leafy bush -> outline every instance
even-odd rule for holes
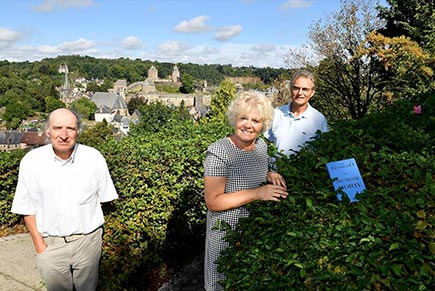
[[[167,106],[159,101],[154,101],[150,103],[142,106],[138,108],[141,114],[141,117],[137,125],[133,125],[130,131],[130,136],[150,134],[162,131],[163,132],[167,132],[184,124],[189,125],[192,119],[190,115],[184,106],[177,107],[171,106]]]
[[[288,184],[289,197],[278,204],[260,202],[249,205],[251,216],[241,220],[237,230],[229,233],[227,238],[231,245],[219,260],[219,267],[226,275],[225,290],[435,290],[435,184],[434,127],[427,126],[434,118],[433,96],[429,95],[418,100],[422,107],[422,114],[414,114],[412,102],[401,102],[381,114],[371,115],[359,121],[339,122],[333,125],[330,133],[324,135],[291,159],[281,158],[277,163]],[[358,202],[350,203],[348,199],[338,201],[325,167],[327,162],[349,158],[354,157],[358,164],[367,188],[363,194],[357,195]]]
[[[135,134],[119,142],[110,142],[99,148],[108,161],[112,177],[121,197],[106,209],[105,235],[100,280],[101,290],[118,290],[122,287],[129,286],[129,290],[143,290],[143,286],[150,288],[159,280],[158,276],[164,277],[166,270],[173,263],[187,258],[187,254],[195,255],[190,251],[193,247],[199,250],[203,249],[205,216],[206,211],[202,195],[203,185],[202,181],[204,153],[208,144],[223,136],[228,132],[226,127],[205,123],[196,124],[190,120],[161,127],[157,132],[144,130],[140,133],[137,128]],[[175,120],[171,117],[180,114],[174,111],[167,115],[172,115],[164,120]]]
[[[112,203],[102,204],[105,215],[105,230],[99,289],[104,290],[132,290],[155,289],[175,262],[187,259],[192,248],[199,250],[203,249],[205,216],[205,205],[203,200],[202,165],[206,148],[209,144],[228,133],[228,126],[206,122],[194,123],[184,107],[176,108],[166,107],[159,103],[154,103],[142,107],[144,119],[135,128],[132,135],[118,142],[112,138],[105,138],[107,128],[100,129],[93,128],[87,135],[80,138],[80,142],[94,146],[104,155],[120,198]],[[18,150],[0,154],[1,192],[1,225],[12,225],[19,222],[19,216],[9,213],[18,177],[19,162],[26,152]]]
[[[289,161],[284,156],[276,161],[288,184],[289,198],[278,204],[265,202],[248,205],[252,216],[242,220],[237,231],[228,236],[231,246],[220,259],[220,266],[227,276],[225,284],[228,290],[435,290],[434,197],[435,159],[433,155],[435,134],[435,98],[431,95],[421,96],[412,102],[400,102],[381,114],[369,116],[359,121],[345,121],[334,124],[330,133],[324,135]],[[155,115],[162,125],[158,128],[141,122],[131,136],[119,142],[112,140],[95,145],[105,157],[121,199],[103,206],[106,220],[99,290],[152,290],[153,284],[166,275],[168,263],[183,259],[190,249],[203,249],[205,209],[202,193],[202,164],[207,145],[229,133],[229,125],[209,119],[193,124],[183,110],[160,110],[161,104],[154,104],[153,110],[144,111],[147,122],[152,123]],[[343,159],[354,157],[359,165],[367,190],[356,203],[338,202],[325,168],[326,162]],[[11,225],[19,222],[19,216],[9,213],[17,179],[19,162],[26,151],[0,152],[0,225]],[[422,114],[415,114],[412,107],[421,104]],[[221,97],[227,101],[227,94],[225,90]]]
[[[11,207],[16,187],[18,176],[18,172],[19,164],[21,159],[24,155],[26,151],[20,150],[16,150],[8,152],[0,152],[0,226],[9,226],[18,223],[20,219],[19,215],[16,215],[10,212]]]

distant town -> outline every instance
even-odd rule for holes
[[[133,98],[139,98],[146,102],[160,102],[165,105],[178,107],[182,104],[186,107],[194,120],[199,120],[208,110],[215,87],[207,85],[207,81],[197,82],[193,93],[188,94],[159,92],[156,87],[160,85],[177,87],[181,85],[179,68],[174,64],[172,74],[168,78],[162,79],[158,77],[158,70],[153,66],[149,67],[145,80],[129,84],[123,79],[114,82],[113,87],[106,92],[90,92],[86,89],[89,81],[84,78],[78,78],[71,82],[69,78],[69,70],[67,65],[61,65],[58,72],[65,75],[63,85],[59,90],[60,100],[67,106],[82,98],[87,98],[96,105],[94,124],[103,120],[112,125],[119,134],[127,136],[131,125],[137,123],[140,117],[140,111],[134,110],[130,115],[127,104]],[[0,130],[0,152],[39,146],[47,144],[48,139],[42,127],[45,120],[28,119],[22,122],[21,130]],[[238,90],[243,90],[243,84],[261,82],[258,77],[226,77],[235,83]],[[266,94],[275,94],[274,89],[269,89]],[[92,80],[98,84],[102,84],[104,80]]]

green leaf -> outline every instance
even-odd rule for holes
[[[421,230],[426,228],[429,225],[426,221],[420,220],[417,223],[416,228],[417,230]]]
[[[424,210],[420,210],[416,212],[417,216],[417,217],[422,218],[424,219],[426,216],[426,214]]]
[[[401,266],[397,264],[393,264],[391,267],[391,268],[395,275],[396,275],[400,276],[402,272],[401,271]]]
[[[308,208],[311,208],[313,206],[313,202],[311,198],[306,198],[306,203]]]
[[[389,250],[389,251],[397,249],[401,246],[400,245],[399,243],[394,243],[390,245]]]
[[[435,244],[433,240],[431,240],[428,245],[429,249],[433,256],[434,254],[435,256]]]

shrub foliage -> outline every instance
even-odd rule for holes
[[[19,222],[20,217],[10,212],[11,205],[12,203],[17,181],[18,177],[18,167],[21,159],[24,155],[24,152],[20,150],[15,150],[8,152],[0,152],[0,226],[10,226],[15,224]]]
[[[105,209],[106,216],[104,244],[100,278],[101,290],[116,290],[129,285],[129,290],[144,290],[144,285],[150,290],[157,289],[153,285],[159,283],[159,278],[166,275],[166,267],[172,263],[185,259],[187,254],[196,255],[202,250],[204,238],[205,210],[203,195],[203,170],[202,165],[207,145],[226,134],[229,130],[225,126],[208,123],[195,123],[182,112],[183,109],[159,110],[161,104],[150,104],[141,108],[144,118],[132,132],[131,136],[119,142],[114,141],[104,144],[100,149],[107,160],[115,186],[119,192],[120,198]],[[159,127],[146,125],[145,121],[152,122],[147,116],[158,114],[164,117],[159,119]],[[199,252],[191,252],[192,248]]]
[[[241,220],[238,230],[228,233],[230,247],[221,258],[218,265],[228,278],[224,283],[226,290],[435,290],[434,193],[435,164],[434,151],[435,106],[434,95],[421,96],[412,102],[401,102],[381,114],[372,115],[357,121],[342,121],[331,125],[331,131],[290,159],[283,157],[277,159],[278,167],[288,183],[289,197],[280,203],[258,202],[250,204],[251,217]],[[141,108],[144,119],[128,138],[118,141],[111,139],[95,145],[107,159],[111,174],[121,199],[103,206],[106,218],[103,251],[100,272],[99,290],[156,290],[160,278],[166,275],[169,262],[180,260],[193,249],[202,251],[206,208],[203,200],[202,165],[207,145],[229,133],[228,125],[208,119],[194,124],[181,110],[159,110],[160,104],[150,104]],[[338,201],[325,167],[326,162],[343,159],[354,157],[358,164],[367,188],[366,192],[358,196],[359,202]],[[19,162],[25,152],[19,150],[0,154],[0,226],[19,223],[19,216],[9,213],[17,178]],[[157,115],[160,124],[159,128],[143,122],[147,117]],[[421,114],[415,114],[412,107],[416,104],[421,105]]]
[[[398,103],[381,114],[375,114],[358,121],[345,121],[334,124],[330,133],[325,134],[297,155],[289,159],[282,157],[277,161],[280,170],[288,184],[289,198],[277,204],[260,202],[249,205],[251,216],[242,220],[237,230],[229,233],[227,238],[231,246],[220,259],[219,267],[226,275],[225,290],[435,290],[435,185],[434,128],[434,96],[428,95],[415,100],[422,108],[422,114],[414,114],[413,109],[414,103],[407,101]],[[347,198],[339,203],[326,170],[326,162],[350,158],[356,159],[366,185],[367,190],[357,196],[358,202],[350,203]]]

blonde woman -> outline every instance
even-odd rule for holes
[[[239,218],[248,216],[249,212],[244,206],[249,203],[258,200],[265,200],[278,202],[283,198],[287,198],[286,183],[280,174],[270,171],[270,159],[267,153],[267,144],[258,136],[271,125],[274,112],[270,100],[262,93],[255,91],[242,92],[230,105],[227,114],[228,119],[235,130],[232,134],[217,141],[208,147],[204,166],[205,200],[208,209],[207,214],[207,227],[205,253],[205,291],[224,290],[219,284],[219,281],[224,279],[224,275],[218,272],[216,261],[221,251],[227,247],[227,243],[223,239],[225,232],[216,228],[221,221],[225,221],[234,228],[238,222]]]

